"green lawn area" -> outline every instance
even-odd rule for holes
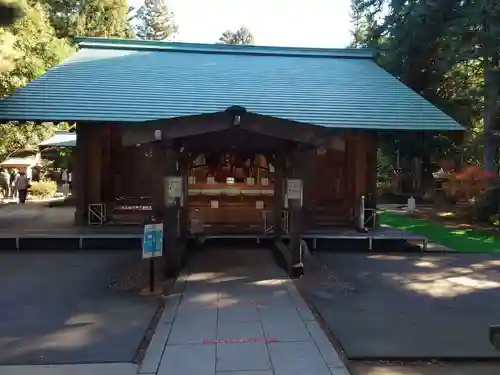
[[[425,236],[430,241],[461,252],[474,253],[500,252],[500,238],[492,236],[488,234],[475,231],[468,229],[458,229],[448,228],[438,223],[432,222],[426,220],[414,218],[388,212],[379,212],[380,223],[398,229]]]

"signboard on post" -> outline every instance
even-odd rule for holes
[[[147,224],[144,226],[144,230],[142,252],[142,258],[145,259],[158,257],[162,256],[163,250],[163,223],[156,223],[154,224]]]
[[[286,195],[289,200],[302,200],[302,180],[300,179],[287,179],[287,191]]]
[[[181,176],[169,176],[164,178],[164,203],[167,205],[171,205],[175,204],[176,199],[181,198],[182,200],[183,192],[183,180]]]
[[[172,198],[181,198],[183,194],[183,180],[181,176],[170,176],[166,178],[167,180],[167,194]]]

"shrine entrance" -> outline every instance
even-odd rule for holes
[[[217,236],[246,237],[250,236],[275,238],[289,234],[289,212],[288,201],[285,196],[286,179],[293,175],[300,176],[299,157],[314,146],[269,135],[249,132],[243,129],[230,129],[182,138],[176,142],[179,165],[177,172],[186,185],[185,194],[180,205],[179,226],[187,231],[187,237],[210,237]]]
[[[376,145],[370,133],[342,133],[335,129],[290,121],[248,112],[238,107],[221,112],[170,119],[149,121],[138,124],[96,126],[92,124],[80,123],[77,128],[78,140],[76,149],[78,173],[77,177],[76,218],[86,220],[87,206],[98,204],[106,208],[103,217],[107,225],[127,223],[141,226],[152,217],[164,223],[165,254],[173,268],[179,269],[182,252],[176,247],[191,238],[224,237],[266,238],[287,243],[288,265],[295,264],[300,260],[300,241],[304,232],[321,227],[354,226],[355,208],[374,176],[368,162]],[[102,153],[94,152],[101,147]]]
[[[274,231],[273,224],[273,215],[275,176],[274,155],[247,153],[235,150],[227,152],[191,154],[192,158],[188,171],[188,196],[187,201],[190,223],[189,228],[191,233],[220,234],[270,234]]]
[[[129,141],[152,144],[152,163],[157,173],[153,176],[152,207],[153,215],[163,220],[166,263],[179,270],[184,247],[178,245],[190,238],[217,236],[254,236],[259,239],[264,236],[282,244],[282,238],[286,237],[288,245],[282,251],[290,273],[294,264],[300,264],[300,246],[302,227],[301,213],[303,204],[302,189],[294,196],[286,196],[287,180],[296,179],[302,187],[303,170],[309,165],[306,155],[317,148],[327,133],[327,129],[311,125],[295,123],[276,118],[249,113],[240,109],[229,109],[221,113],[176,120],[157,120],[126,130],[123,135],[124,147]]]

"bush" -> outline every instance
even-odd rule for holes
[[[31,187],[29,190],[29,196],[36,198],[43,198],[52,197],[56,194],[57,190],[57,185],[55,181],[49,180],[44,180],[37,182],[31,182]]]
[[[473,206],[472,207],[472,215],[475,221],[482,223],[492,224],[492,218],[497,216],[499,206],[499,202],[500,186],[497,184],[496,186],[492,186],[488,188],[477,197]]]

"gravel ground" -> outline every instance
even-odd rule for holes
[[[352,361],[349,365],[351,374],[354,375],[498,375],[500,372],[500,364],[476,363],[457,363],[453,364],[449,363],[409,363],[405,364],[397,363],[380,363],[360,362]]]
[[[150,264],[149,260],[142,260],[135,262],[127,268],[115,278],[112,279],[109,285],[112,290],[121,291],[140,291],[149,286]],[[166,281],[162,271],[164,265],[164,261],[162,257],[155,259],[155,281],[160,284]]]
[[[319,320],[333,345],[341,355],[351,371],[352,375],[475,375],[500,375],[500,362],[467,362],[463,361],[457,362],[421,361],[361,361],[349,360],[338,338],[335,334],[335,330],[324,321],[322,316],[319,316]],[[325,260],[325,256],[315,256],[310,260],[306,262],[306,271],[304,277],[294,282],[313,310],[317,310],[312,296],[320,291],[337,290],[342,291],[341,295],[349,296],[359,290],[359,284],[353,283],[345,274],[357,274],[361,270],[356,268],[356,262],[352,262],[349,256],[363,257],[363,254],[348,254],[349,261],[341,261],[340,254],[330,254],[331,259],[336,259],[332,268],[332,262]],[[476,263],[472,261],[468,264],[480,264],[491,260],[491,257],[479,257]],[[369,285],[374,282],[369,277],[365,282]],[[464,271],[457,267],[449,266],[456,271]],[[497,272],[491,272],[489,276],[497,277]],[[363,294],[359,294],[359,298],[363,298]],[[393,318],[387,315],[387,320]],[[425,262],[425,260],[418,260],[418,262]],[[339,267],[345,271],[339,271]]]
[[[157,298],[143,297],[131,289],[140,278],[131,277],[129,283],[117,283],[141,261],[139,252],[122,251],[104,252],[50,252],[0,253],[0,365],[54,364],[75,363],[130,362],[134,360],[160,304]],[[115,288],[109,288],[115,283]]]

